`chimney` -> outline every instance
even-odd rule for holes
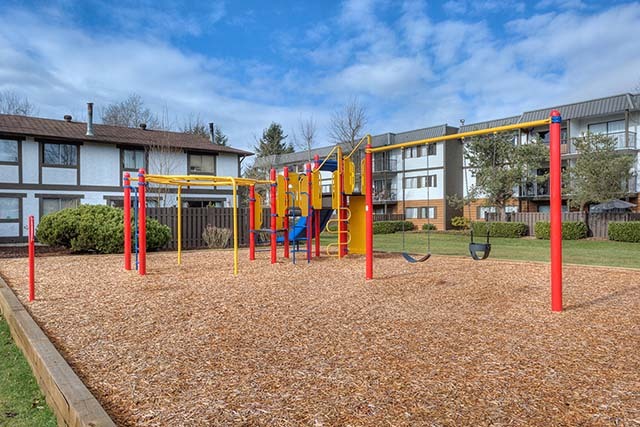
[[[214,144],[216,143],[215,138],[214,124],[215,123],[211,122],[209,124],[209,134],[211,143]]]
[[[94,136],[93,129],[93,104],[94,103],[91,102],[87,103],[87,127],[86,136]]]
[[[67,122],[71,122],[72,120],[72,116],[70,115],[64,115],[64,120]]]
[[[147,124],[146,123],[143,123],[139,124],[140,129],[145,130],[146,130],[147,126]]]

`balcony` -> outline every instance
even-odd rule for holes
[[[397,202],[397,193],[395,189],[386,190],[378,191],[374,188],[373,195],[373,204],[388,204]]]
[[[394,173],[397,172],[397,160],[393,159],[374,159],[373,166],[373,172],[376,173],[390,172]]]
[[[541,184],[534,183],[526,188],[521,188],[520,197],[525,198],[531,198],[535,199],[538,198],[542,199],[550,197],[550,189],[549,184],[550,183],[546,182]],[[638,178],[637,176],[632,176],[624,186],[625,192],[630,194],[636,193]],[[567,185],[563,182],[563,188]]]
[[[627,133],[623,131],[619,132],[615,132],[606,134],[605,135],[613,139],[616,143],[616,150],[635,150],[638,148],[637,143],[637,137],[635,132],[628,132],[628,139],[626,138]],[[574,143],[567,144],[564,139],[562,142],[562,154],[577,154],[577,153]],[[564,147],[568,147],[566,152]]]

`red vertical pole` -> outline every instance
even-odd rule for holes
[[[256,203],[255,194],[255,185],[250,185],[249,190],[249,226],[250,230],[249,235],[249,260],[255,260],[255,201]]]
[[[277,261],[277,227],[276,190],[276,170],[271,168],[270,175],[270,179],[272,182],[270,186],[270,196],[271,228],[270,242],[271,246],[271,264],[275,264]]]
[[[29,263],[29,290],[28,301],[30,302],[34,301],[35,297],[35,235],[34,216],[30,215],[28,218],[28,241]]]
[[[146,275],[146,193],[145,170],[141,168],[138,173],[138,183],[139,203],[138,216],[139,220],[138,223],[139,231],[138,235],[139,261],[138,267],[140,275]]]
[[[313,214],[311,205],[312,191],[312,183],[311,164],[306,162],[305,167],[305,171],[307,178],[307,206],[306,237],[307,262],[310,262],[311,258],[312,222]]]
[[[320,210],[316,210],[318,211],[314,211],[314,216],[315,238],[315,247],[316,257],[320,257]],[[320,165],[319,155],[315,154],[314,157],[314,169],[319,169]],[[318,187],[322,193],[322,182],[320,182]],[[321,180],[321,176],[319,172],[318,179]]]
[[[373,154],[368,150],[372,149],[370,136],[367,136],[367,141],[365,159],[365,190],[365,200],[366,204],[365,209],[365,241],[366,263],[366,279],[373,279],[373,201],[372,188],[373,182],[372,177],[373,159],[372,161]]]
[[[288,214],[289,204],[289,171],[288,167],[284,167],[283,173],[285,178],[285,182],[286,188],[284,189],[285,193],[285,215],[283,223],[284,233],[284,257],[289,259],[289,218]]]
[[[551,271],[551,299],[552,311],[557,312],[562,311],[562,230],[561,165],[561,114],[556,110],[551,111],[550,138],[550,207]]]
[[[130,176],[130,172],[125,172],[123,185],[124,187],[124,200],[123,204],[124,214],[124,266],[125,270],[131,270],[131,197]]]

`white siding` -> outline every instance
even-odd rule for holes
[[[187,153],[150,151],[149,154],[149,164],[147,172],[151,174],[174,175],[184,175],[188,174],[187,165]]]

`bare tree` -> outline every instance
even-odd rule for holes
[[[24,115],[25,116],[33,115],[36,113],[34,105],[30,103],[30,102],[26,96],[22,96],[11,90],[0,91],[0,114]]]
[[[149,174],[170,175],[180,173],[181,157],[183,150],[175,146],[171,137],[169,130],[173,128],[173,123],[169,118],[168,107],[164,105],[161,117],[159,119],[156,117],[157,123],[156,128],[159,130],[153,131],[154,139],[148,148],[149,170]],[[153,184],[150,188],[149,194],[150,198],[155,199],[159,207],[166,207],[172,205],[168,197],[171,192],[175,190],[175,186],[170,186],[162,184]]]
[[[357,98],[352,98],[345,106],[343,110],[336,111],[332,116],[329,130],[330,136],[335,143],[347,143],[353,150],[362,136],[363,131],[367,123],[366,108],[362,106]]]
[[[159,120],[157,115],[153,113],[150,109],[146,107],[140,95],[133,93],[126,100],[108,105],[102,112],[102,123],[109,125],[128,127],[137,127],[141,124],[146,124],[149,129],[159,129],[164,125]]]
[[[298,128],[296,133],[294,130],[293,139],[294,146],[299,149],[307,152],[309,162],[311,162],[311,151],[315,143],[317,131],[317,125],[312,116],[311,116],[306,119],[300,119],[298,123]]]

